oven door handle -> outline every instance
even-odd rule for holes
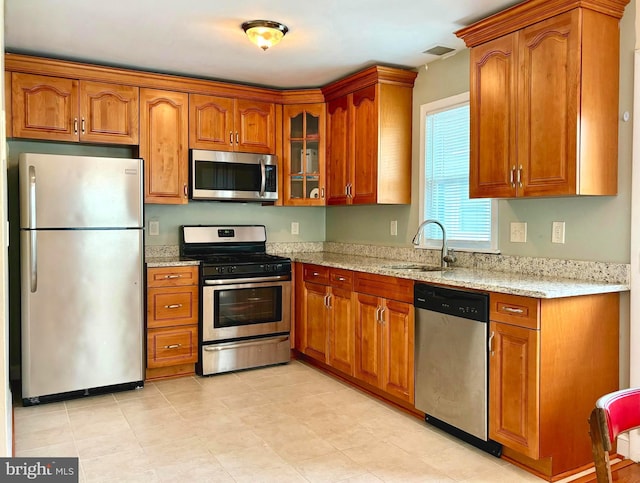
[[[280,276],[258,277],[247,278],[229,279],[221,279],[205,280],[203,285],[229,285],[241,283],[255,283],[262,282],[285,281],[290,281],[291,279],[289,275],[282,275]]]
[[[203,350],[209,352],[213,352],[231,349],[241,348],[245,348],[250,346],[254,346],[263,345],[267,343],[277,344],[289,340],[289,336],[285,336],[276,338],[268,339],[260,339],[256,341],[249,342],[233,343],[220,344],[212,345],[207,345],[203,346]]]

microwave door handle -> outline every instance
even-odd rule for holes
[[[260,197],[264,197],[265,195],[266,183],[266,171],[264,159],[260,159],[261,180],[260,193],[259,192]]]

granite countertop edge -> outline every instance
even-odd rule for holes
[[[459,267],[443,271],[419,272],[389,267],[393,265],[411,265],[405,260],[399,260],[340,254],[327,252],[301,252],[285,254],[294,262],[315,264],[335,268],[397,277],[427,283],[449,286],[455,288],[462,288],[538,298],[558,298],[630,291],[629,284],[586,281],[567,278],[540,277],[518,273],[502,272]],[[172,266],[188,266],[199,265],[197,260],[182,260],[177,256],[147,258],[145,261],[148,268]]]
[[[628,284],[586,281],[566,278],[539,277],[523,274],[457,267],[443,271],[418,272],[403,269],[391,268],[390,265],[412,265],[405,261],[320,252],[286,254],[295,262],[309,263],[336,268],[391,276],[458,288],[464,288],[538,298],[558,298],[630,291]]]

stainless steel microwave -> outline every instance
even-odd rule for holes
[[[203,150],[191,150],[190,171],[190,198],[194,200],[267,201],[274,201],[278,199],[277,167],[277,156],[271,155]]]

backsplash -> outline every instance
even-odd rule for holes
[[[455,252],[457,259],[455,266],[473,269],[513,273],[520,273],[528,275],[599,282],[630,284],[630,264],[569,260],[554,259],[465,252]],[[414,262],[435,265],[439,265],[440,250],[418,249],[410,247],[397,247],[329,242],[267,242],[267,252],[283,254],[302,252],[326,252]],[[145,246],[145,258],[165,258],[176,257],[180,254],[178,246]]]

